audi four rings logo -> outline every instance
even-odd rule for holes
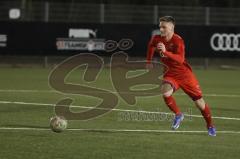
[[[221,33],[217,33],[213,34],[210,40],[210,44],[213,50],[218,51],[240,51],[240,34],[228,34],[224,33],[220,34]]]

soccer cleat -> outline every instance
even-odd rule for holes
[[[175,130],[179,128],[181,122],[184,118],[184,116],[181,112],[181,114],[175,115],[175,117],[172,125],[172,129]]]
[[[208,135],[211,136],[216,136],[216,129],[213,127],[209,127],[208,130]]]

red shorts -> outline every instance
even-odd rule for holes
[[[188,72],[181,75],[181,77],[176,77],[168,75],[165,75],[163,79],[163,83],[169,83],[173,87],[174,91],[178,90],[180,88],[189,96],[191,97],[193,101],[195,101],[201,98],[202,98],[202,92],[199,84],[198,81],[192,72]]]

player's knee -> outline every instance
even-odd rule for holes
[[[203,99],[204,98],[201,98],[199,99],[195,101],[194,101],[196,106],[201,110],[204,110],[205,108],[206,103],[205,102]]]
[[[166,83],[162,85],[161,90],[161,91],[163,95],[163,97],[168,97],[172,95],[174,91],[171,85],[167,83]]]
[[[173,93],[173,88],[170,89],[166,91],[163,91],[162,93],[164,98],[165,97],[170,97]]]

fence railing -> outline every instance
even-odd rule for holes
[[[87,4],[68,2],[70,3],[49,2],[33,1],[30,3],[23,3],[26,1],[0,1],[0,21],[6,21],[11,20],[9,17],[9,13],[10,9],[15,8],[20,9],[21,15],[18,21],[31,21],[54,22],[64,22],[105,23],[113,23],[156,24],[158,23],[158,17],[165,15],[171,15],[175,17],[178,24],[187,25],[240,25],[240,8],[222,8],[200,7],[187,7],[148,5],[135,5],[91,4]]]

